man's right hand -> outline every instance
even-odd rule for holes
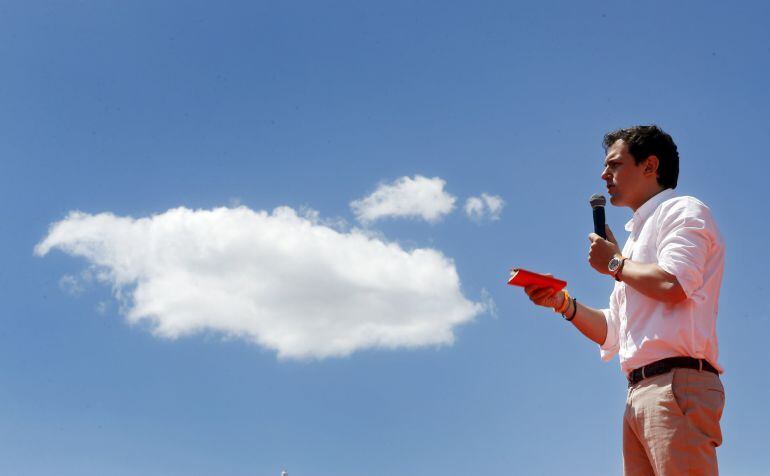
[[[574,318],[571,322],[580,332],[598,345],[602,345],[606,341],[608,329],[604,311],[591,308],[583,304],[577,306],[570,311],[570,315]],[[563,291],[556,292],[550,287],[534,285],[524,287],[525,292],[533,303],[540,306],[556,309],[561,309],[564,303],[565,296]]]
[[[560,291],[556,292],[553,288],[534,285],[529,285],[524,288],[525,292],[533,303],[540,306],[558,309],[564,304],[564,293]],[[550,274],[545,274],[548,276],[553,276]]]

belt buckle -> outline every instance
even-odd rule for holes
[[[643,368],[636,368],[638,369],[633,369],[628,375],[629,386],[630,385],[635,385],[645,378]],[[641,378],[640,376],[641,373]]]

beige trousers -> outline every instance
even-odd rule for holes
[[[679,368],[670,372],[645,379],[633,386],[629,387],[623,424],[623,462],[625,476],[648,475],[661,476],[684,475],[718,475],[716,448],[723,442],[719,423],[725,402],[724,390],[718,375],[707,371]]]

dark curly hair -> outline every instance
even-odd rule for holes
[[[629,153],[633,156],[637,165],[646,160],[649,156],[654,155],[659,159],[658,175],[657,181],[664,189],[669,188],[674,189],[677,185],[679,170],[679,157],[677,147],[671,136],[655,125],[636,126],[607,133],[603,138],[604,152],[618,140],[623,140],[628,146]]]

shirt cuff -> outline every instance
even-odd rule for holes
[[[656,264],[666,272],[674,276],[689,300],[697,285],[696,281],[697,277],[692,275],[695,273],[690,272],[688,273],[685,267],[679,266],[674,262],[666,259],[662,259]]]
[[[604,315],[607,326],[607,334],[604,343],[599,346],[602,360],[607,361],[611,360],[618,352],[619,348],[618,343],[618,338],[617,329],[613,327],[610,311],[610,309],[600,309]]]

